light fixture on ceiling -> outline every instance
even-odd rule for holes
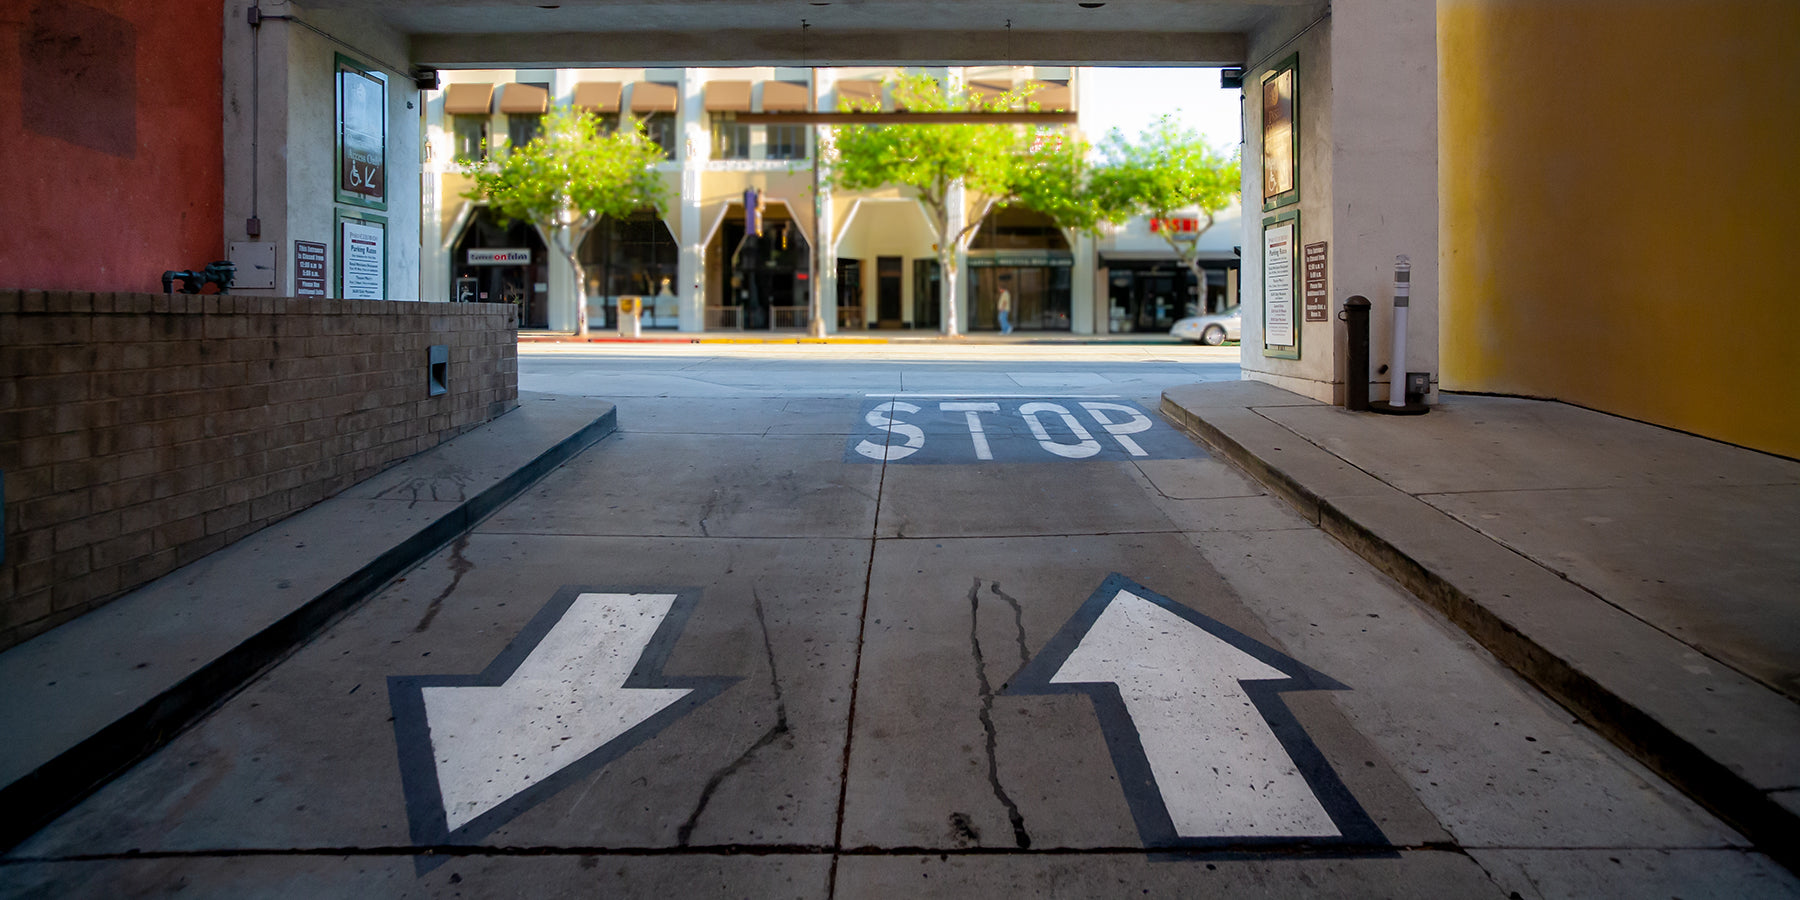
[[[1077,5],[1085,9],[1099,9],[1107,4],[1104,2],[1081,2]]]

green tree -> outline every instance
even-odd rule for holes
[[[1067,227],[1091,227],[1096,213],[1074,194],[1086,146],[1055,129],[979,123],[920,123],[837,127],[829,182],[838,189],[863,190],[898,184],[913,189],[936,233],[935,251],[940,268],[941,330],[947,337],[960,335],[955,309],[956,257],[987,211],[996,204],[1021,203],[1043,212]],[[1027,101],[1027,91],[985,97],[954,88],[924,74],[902,74],[893,83],[893,95],[909,112],[932,113],[989,112],[1008,111]],[[973,210],[959,229],[951,230],[955,186],[964,190],[966,210]]]
[[[1214,225],[1216,214],[1236,201],[1240,192],[1240,159],[1212,149],[1199,134],[1178,125],[1172,118],[1165,116],[1132,143],[1115,128],[1101,144],[1102,163],[1091,174],[1089,189],[1102,218],[1118,223],[1140,214],[1167,221],[1186,209],[1196,208],[1202,220],[1194,232],[1180,232],[1165,226],[1158,231],[1203,288],[1205,276],[1197,261],[1199,238]]]
[[[474,186],[463,196],[488,203],[502,224],[523,220],[535,227],[547,246],[556,248],[573,268],[576,296],[577,334],[588,332],[586,281],[578,250],[589,233],[605,217],[623,218],[648,205],[663,213],[667,200],[667,187],[655,166],[665,158],[662,150],[645,135],[642,124],[608,133],[597,114],[560,107],[546,116],[540,135],[524,146],[512,148],[497,160],[465,163],[464,171],[474,179]]]

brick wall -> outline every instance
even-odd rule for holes
[[[20,642],[350,486],[387,466],[491,419],[517,404],[517,336],[511,307],[501,305],[136,294],[0,291],[0,471],[4,471],[4,561],[0,563],[0,650]],[[427,396],[427,346],[449,345],[449,393]]]

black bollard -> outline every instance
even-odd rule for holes
[[[1370,385],[1370,300],[1360,295],[1353,295],[1347,299],[1338,315],[1347,325],[1347,343],[1345,376],[1346,390],[1346,409],[1353,411],[1368,411],[1370,407],[1369,393]]]

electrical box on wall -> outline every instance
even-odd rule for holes
[[[429,345],[428,350],[428,396],[438,396],[447,393],[448,375],[448,345]]]
[[[232,287],[240,289],[273,289],[276,285],[276,245],[272,242],[229,242],[228,257],[237,267]]]

